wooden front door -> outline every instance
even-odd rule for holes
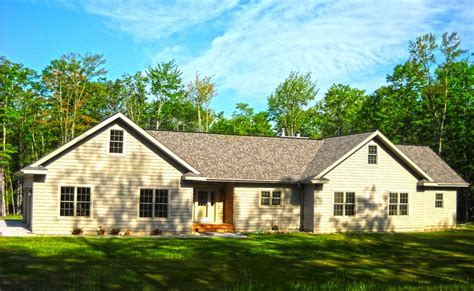
[[[206,222],[211,223],[215,222],[215,207],[214,194],[211,190],[203,189],[198,189],[195,194],[194,204],[195,208],[195,222]]]

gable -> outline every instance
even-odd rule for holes
[[[141,179],[136,173],[142,171],[147,171],[154,172],[157,179],[161,180],[164,176],[169,177],[175,177],[179,180],[182,174],[188,171],[182,166],[148,142],[127,125],[120,122],[114,122],[105,127],[78,143],[44,163],[48,170],[47,179],[54,179],[55,177],[76,176],[79,180],[84,179],[83,183],[87,183],[88,180],[99,178],[127,181]],[[109,153],[110,130],[123,130],[124,134],[124,154],[115,154]]]
[[[414,171],[401,159],[393,153],[394,152],[378,139],[372,139],[364,144],[343,161],[326,173],[323,177],[330,181],[333,185],[335,184],[343,188],[351,189],[356,184],[364,185],[364,187],[383,184],[390,185],[396,190],[410,188],[415,188],[418,180],[422,178],[419,174]],[[368,156],[369,146],[377,146],[377,164],[368,164]]]
[[[193,167],[162,144],[151,136],[148,133],[122,114],[118,113],[101,122],[95,126],[85,132],[37,161],[27,167],[36,167],[43,166],[47,162],[55,158],[59,155],[77,145],[79,145],[85,141],[91,136],[105,127],[109,126],[115,122],[123,122],[127,126],[134,130],[137,134],[141,135],[144,139],[152,144],[189,171],[196,174],[200,173]]]

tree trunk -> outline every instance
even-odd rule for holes
[[[198,132],[202,132],[202,128],[201,115],[201,110],[199,105],[198,108]]]
[[[6,205],[5,188],[4,177],[4,173],[3,169],[0,169],[0,216],[4,217],[5,215],[6,217]]]

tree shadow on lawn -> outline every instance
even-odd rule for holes
[[[263,283],[267,286],[277,286],[282,289],[291,288],[297,283],[323,284],[336,279],[342,282],[370,282],[398,286],[421,286],[453,284],[473,284],[474,272],[474,231],[449,231],[447,232],[387,234],[360,234],[356,233],[325,235],[294,234],[286,235],[251,235],[249,239],[233,239],[211,238],[202,239],[152,238],[43,237],[27,238],[17,242],[0,241],[0,286],[59,288],[143,288],[148,287],[188,289],[193,288],[219,288]]]

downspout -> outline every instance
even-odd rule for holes
[[[298,189],[299,187],[300,193],[300,231],[304,231],[304,197],[303,188],[300,182],[298,180],[297,185]]]

